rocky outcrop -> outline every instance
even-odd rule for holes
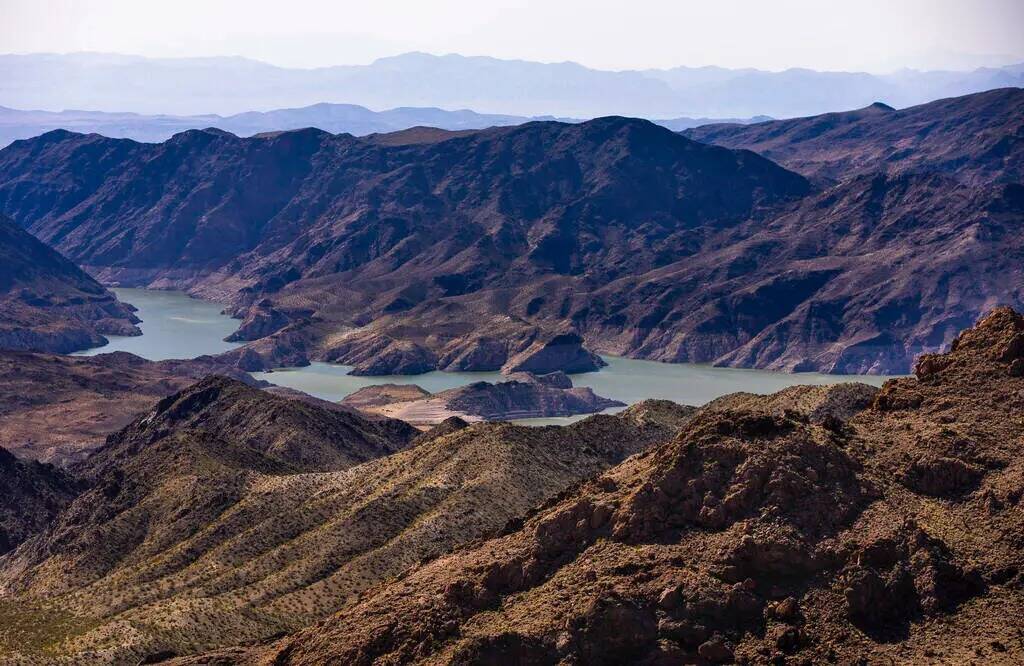
[[[497,383],[479,382],[432,394],[417,386],[388,384],[365,387],[346,397],[340,404],[372,413],[385,415],[421,425],[435,424],[459,418],[469,421],[486,420],[490,421],[565,416],[595,413],[611,408],[626,406],[622,402],[597,396],[589,387],[574,388],[570,379],[561,372],[540,376],[527,373],[516,373],[507,381]]]
[[[345,406],[364,411],[373,411],[374,409],[397,403],[404,403],[422,399],[431,396],[430,392],[414,384],[393,384],[389,383],[364,387],[345,397],[340,403]]]
[[[465,372],[503,371],[507,374],[519,370],[544,374],[559,371],[571,373],[593,371],[605,365],[601,358],[586,348],[581,337],[573,333],[556,335],[518,318],[496,317],[483,313],[473,322],[471,313],[455,308],[439,314],[421,310],[399,317],[388,317],[370,326],[343,334],[330,342],[326,349],[316,353],[318,359],[353,366],[352,375],[399,375],[420,374],[434,370]]]
[[[272,302],[268,299],[264,299],[246,309],[244,318],[238,329],[224,340],[231,342],[239,342],[255,340],[269,336],[284,328],[292,322],[292,317],[274,308]]]
[[[115,296],[70,262],[0,215],[0,349],[43,351],[66,353],[107,344],[105,335],[141,335],[131,306],[119,302]]]
[[[309,365],[313,342],[311,333],[306,322],[296,322],[266,337],[260,338],[247,344],[216,356],[217,361],[247,372],[265,371],[283,367],[303,367]]]
[[[606,364],[600,357],[584,348],[582,337],[576,333],[568,333],[555,336],[548,340],[534,342],[526,349],[518,353],[508,360],[501,369],[504,373],[527,372],[535,374],[545,374],[560,371],[564,373],[578,373],[598,370]]]
[[[349,374],[368,376],[397,375],[413,375],[426,373],[436,369],[436,357],[428,350],[414,342],[389,339],[382,340],[380,345],[365,351],[367,356],[347,357],[348,360],[356,360]]]

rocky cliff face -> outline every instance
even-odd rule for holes
[[[5,218],[0,215],[0,349],[45,351],[65,353],[106,344],[103,334],[136,335],[140,333],[132,307],[119,302],[115,296],[69,261]]]
[[[326,621],[269,646],[230,650],[184,662],[311,664],[318,663],[629,663],[731,663],[923,661],[1016,663],[1022,656],[1017,619],[1024,610],[1021,492],[1024,470],[1019,463],[1024,433],[1019,416],[1024,406],[1024,316],[1001,308],[958,337],[948,354],[922,357],[915,377],[889,381],[880,391],[866,387],[802,387],[771,396],[734,396],[701,410],[674,440],[634,457],[534,512],[523,524],[510,525],[504,535],[419,566]]]
[[[5,449],[0,448],[0,512],[0,557],[12,550],[33,534],[43,531],[54,519],[77,495],[84,486],[64,471],[47,464],[20,460]]]

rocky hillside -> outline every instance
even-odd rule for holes
[[[593,287],[694,254],[709,234],[756,218],[809,192],[806,180],[752,154],[700,145],[646,121],[606,118],[575,125],[548,122],[398,143],[306,130],[242,139],[220,131],[188,131],[156,146],[56,131],[0,150],[0,208],[106,280],[135,285],[188,287],[195,293],[232,299],[245,320],[243,338],[262,337],[300,322],[305,327],[269,352],[261,349],[240,360],[249,368],[264,360],[328,359],[350,364],[366,374],[500,368],[536,344],[574,340],[571,320],[539,327],[529,320],[541,301],[510,318],[500,312],[509,295],[536,292],[547,278]],[[559,366],[512,368],[540,371],[596,368],[592,354],[574,353]],[[459,303],[459,297],[472,294],[473,309]],[[345,330],[374,325],[344,337]]]
[[[132,308],[118,301],[116,297],[73,264],[0,214],[0,349],[47,351],[65,353],[106,344],[103,334],[136,335],[140,333]]]
[[[59,514],[49,529],[0,561],[0,617],[14,630],[0,633],[0,658],[62,656],[83,663],[136,663],[141,659],[185,654],[295,630],[356,602],[362,593],[414,566],[497,531],[571,486],[674,434],[695,410],[658,402],[643,403],[618,416],[596,416],[566,428],[534,429],[506,424],[465,424],[452,420],[416,438],[410,448],[348,468],[356,451],[363,459],[393,451],[406,440],[369,438],[373,423],[355,416],[274,398],[230,380],[210,379],[168,399],[117,435],[76,470],[92,487]],[[33,624],[41,617],[60,617],[60,622]]]
[[[915,377],[890,381],[880,390],[849,386],[793,389],[771,397],[736,395],[702,410],[673,440],[630,459],[536,510],[523,524],[511,524],[504,535],[436,559],[371,592],[336,616],[272,645],[227,650],[186,663],[364,664],[411,663],[743,663],[1019,663],[1024,655],[1018,619],[1024,611],[1024,535],[1022,443],[1024,439],[1024,316],[1000,308],[958,337],[949,354],[922,357]]]
[[[1012,88],[895,111],[877,107],[850,113],[707,131],[692,136],[741,148],[706,146],[644,121],[607,117],[575,125],[547,122],[461,133],[419,131],[361,139],[311,130],[277,133],[244,139],[219,131],[189,131],[154,145],[56,131],[0,150],[0,209],[105,280],[137,285],[175,286],[233,302],[232,312],[244,321],[235,339],[253,341],[225,358],[249,370],[321,360],[350,364],[358,374],[415,374],[432,370],[583,371],[599,368],[598,352],[661,360],[801,371],[907,373],[917,355],[944,349],[957,331],[997,304],[1024,307],[1018,271],[1024,260],[1015,227],[1024,214],[1020,164],[1022,93]],[[810,181],[742,148],[756,148],[811,177]]]
[[[576,325],[588,339],[602,340],[602,350],[672,362],[714,362],[720,365],[797,371],[816,370],[839,373],[909,373],[916,355],[946,348],[956,334],[995,303],[1024,304],[1024,246],[1016,231],[1024,217],[1024,186],[1018,183],[971,187],[939,174],[877,175],[859,176],[804,200],[799,206],[758,227],[743,238],[632,279],[624,279],[590,294],[548,290],[553,303],[570,302]]]
[[[747,125],[733,124],[711,124],[683,131],[685,135],[706,143],[752,150],[806,176],[840,180],[863,174],[883,171],[891,175],[919,172],[938,172],[951,175],[968,184],[983,184],[993,182],[1024,183],[1024,88],[1003,88],[966,96],[946,99],[898,110],[880,103],[858,110]]]

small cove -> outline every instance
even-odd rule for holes
[[[239,322],[223,314],[224,305],[193,298],[181,291],[166,291],[131,288],[112,288],[120,300],[137,308],[136,315],[143,321],[139,326],[144,335],[138,336],[105,336],[110,340],[107,345],[79,352],[75,355],[93,355],[117,351],[129,352],[150,360],[161,360],[177,358],[193,358],[201,355],[222,353],[241,345],[222,340],[238,328]]]

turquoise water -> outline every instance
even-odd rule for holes
[[[724,368],[692,364],[672,364],[605,356],[608,366],[598,372],[573,375],[574,385],[591,387],[597,394],[631,404],[647,398],[660,398],[698,406],[723,395],[739,391],[769,393],[798,384],[825,384],[854,381],[880,385],[887,377],[826,375],[814,373],[795,374]],[[138,307],[143,335],[138,337],[112,337],[109,345],[80,353],[93,354],[119,350],[128,351],[150,359],[189,358],[204,354],[215,354],[239,346],[222,340],[237,328],[238,321],[221,314],[221,305],[193,299],[181,292],[134,289],[114,289],[120,299]],[[306,367],[252,373],[254,377],[282,386],[297,389],[326,400],[337,401],[363,387],[385,383],[416,384],[432,393],[478,381],[502,382],[506,377],[496,372],[455,373],[435,372],[414,376],[359,377],[348,375],[349,366],[316,362]],[[526,419],[521,422],[533,424],[563,424],[581,417]]]
[[[725,394],[741,391],[757,393],[769,393],[797,384],[826,384],[853,381],[879,385],[887,378],[875,376],[845,376],[810,373],[792,374],[752,370],[733,369],[691,364],[673,364],[604,356],[608,366],[597,372],[572,375],[573,385],[590,387],[599,395],[631,404],[649,398],[668,399],[682,404],[701,405]],[[256,377],[278,385],[297,389],[327,400],[336,401],[363,387],[385,383],[416,384],[431,392],[457,387],[476,381],[502,381],[506,378],[498,372],[459,373],[434,372],[415,376],[358,377],[346,374],[351,367],[325,363],[312,363],[309,367],[284,369],[252,374]],[[523,421],[538,424],[559,424],[573,421],[574,417],[549,419],[527,419]]]
[[[92,355],[116,351],[126,351],[151,360],[190,358],[207,354],[217,354],[239,346],[239,344],[226,342],[222,339],[238,329],[239,321],[221,314],[224,305],[192,298],[180,291],[163,291],[129,288],[112,288],[121,301],[134,305],[139,310],[135,313],[141,320],[142,336],[107,336],[110,342],[104,346],[79,352],[78,355]]]

